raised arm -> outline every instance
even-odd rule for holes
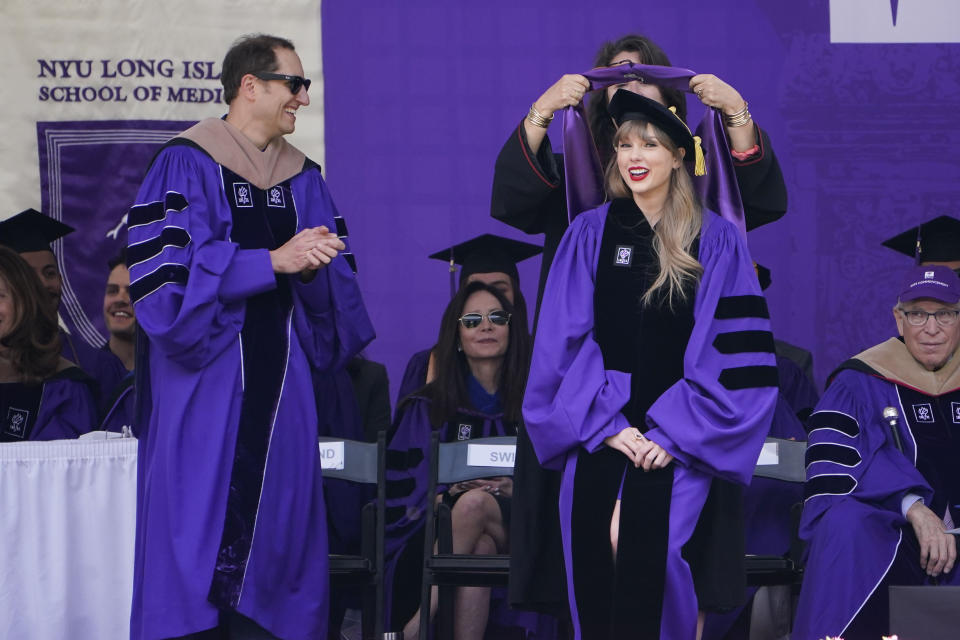
[[[724,116],[725,128],[730,143],[737,180],[744,208],[747,230],[752,229],[774,221],[783,216],[787,208],[787,192],[781,169],[772,148],[769,137],[755,123],[749,110],[748,103],[735,88],[712,74],[699,74],[690,79],[690,88],[704,105],[721,110]]]
[[[528,233],[555,233],[558,239],[567,224],[561,163],[554,153],[547,134],[547,128],[555,113],[564,107],[578,104],[589,87],[587,80],[582,75],[571,74],[563,76],[536,100],[525,118],[510,134],[496,160],[492,192],[491,213],[493,217]]]

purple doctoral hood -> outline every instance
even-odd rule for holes
[[[692,176],[695,188],[704,205],[732,223],[745,235],[746,231],[743,207],[721,113],[715,109],[708,109],[695,132],[701,139],[707,170],[705,176]],[[563,152],[568,214],[571,220],[581,212],[595,208],[604,202],[603,173],[597,150],[583,111],[583,105],[564,108],[563,133]],[[697,73],[683,68],[627,63],[610,67],[596,68],[582,74],[590,83],[590,90],[602,89],[609,86],[639,79],[645,82],[690,93],[689,80]]]

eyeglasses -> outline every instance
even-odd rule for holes
[[[957,321],[960,314],[960,310],[940,309],[935,312],[929,312],[918,310],[908,310],[900,308],[900,311],[911,326],[925,326],[930,316],[934,317],[938,325],[942,327],[948,327],[954,325]]]
[[[504,310],[494,310],[485,315],[480,313],[468,313],[463,315],[458,320],[465,329],[472,329],[478,327],[482,322],[485,317],[493,324],[499,326],[504,326],[508,324],[512,315]]]
[[[283,80],[293,95],[297,95],[303,86],[308,92],[312,81],[301,76],[281,74],[269,72],[259,72],[252,75],[262,80]]]

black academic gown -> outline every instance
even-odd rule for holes
[[[568,605],[559,526],[558,501],[560,473],[541,468],[525,431],[521,426],[518,436],[514,491],[515,511],[511,526],[510,603],[516,607],[566,616]],[[560,241],[568,225],[562,156],[554,152],[547,137],[536,154],[528,146],[522,121],[511,133],[496,159],[492,191],[491,216],[527,233],[545,235],[537,300],[538,311],[547,276]],[[752,229],[777,220],[786,213],[787,195],[782,173],[766,132],[757,128],[760,153],[744,162],[733,161],[744,207],[747,228]],[[733,607],[742,597],[744,580],[740,577],[732,588],[718,583],[710,589],[717,598],[704,604],[712,608]],[[742,494],[713,499],[705,506],[702,518],[716,517],[731,508],[742,513]],[[703,527],[698,527],[695,537],[710,535]],[[707,573],[723,572],[728,569],[718,568]]]

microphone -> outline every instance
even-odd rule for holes
[[[895,445],[900,452],[903,453],[903,446],[899,435],[898,428],[899,412],[894,406],[887,406],[882,411],[883,419],[887,421],[891,431]]]

